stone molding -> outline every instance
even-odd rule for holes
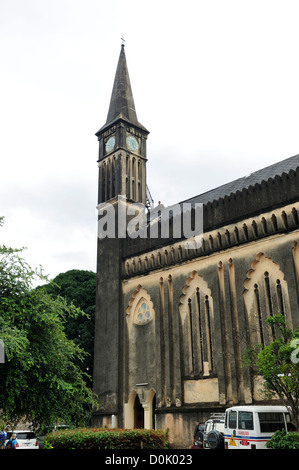
[[[244,244],[257,241],[268,237],[282,235],[299,228],[299,203],[296,203],[243,220],[235,224],[226,225],[215,230],[205,232],[203,235],[203,241],[201,246],[196,249],[185,249],[185,239],[141,254],[123,259],[122,264],[122,275],[123,279],[141,275],[191,260],[211,255],[213,253],[218,252],[237,247]]]

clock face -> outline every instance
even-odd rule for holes
[[[138,142],[136,138],[132,136],[128,136],[127,139],[127,144],[129,149],[133,151],[137,151],[139,146]]]
[[[112,151],[115,145],[115,138],[116,137],[112,136],[107,140],[105,147],[106,151],[108,152]]]

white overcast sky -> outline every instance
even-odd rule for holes
[[[0,40],[1,62],[0,85],[0,152],[1,158],[0,201],[0,215],[5,216],[5,225],[0,230],[0,244],[17,247],[26,246],[25,258],[34,267],[41,264],[51,278],[70,269],[96,270],[97,162],[98,143],[94,133],[105,123],[121,44],[121,36],[125,37],[125,48],[138,119],[150,132],[148,143],[147,183],[156,203],[172,204],[201,193],[271,164],[299,153],[299,38],[298,34],[299,0],[150,0],[0,0]]]

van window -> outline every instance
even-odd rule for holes
[[[213,428],[213,423],[208,421],[206,424],[205,428],[205,432],[207,433],[211,431]]]
[[[248,430],[252,430],[254,429],[253,422],[253,414],[252,412],[244,411],[239,411],[238,420],[238,428],[241,429]]]
[[[259,413],[258,413],[260,425],[260,431],[263,432],[276,432],[274,431],[285,429],[284,418],[284,414],[280,412],[261,412]]]
[[[235,411],[230,411],[229,416],[229,428],[236,428],[237,426],[237,412]]]

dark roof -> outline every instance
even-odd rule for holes
[[[263,182],[263,181],[267,182],[270,178],[274,179],[276,176],[280,176],[284,173],[288,174],[291,170],[295,171],[299,166],[299,154],[286,159],[245,176],[216,188],[181,202],[192,203],[196,203],[196,202],[205,204],[224,197],[250,187]]]
[[[96,135],[120,119],[126,122],[134,125],[147,132],[149,132],[138,122],[134,101],[130,80],[127,65],[124,47],[124,45],[122,45],[115,76],[107,119],[105,124],[96,134]]]

